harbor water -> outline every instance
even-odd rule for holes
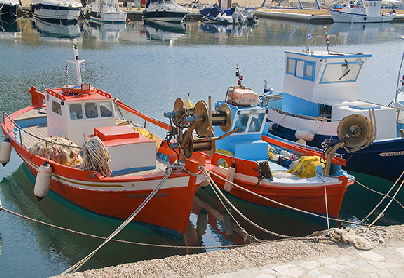
[[[223,100],[228,87],[236,84],[235,68],[238,64],[245,84],[261,95],[265,80],[277,91],[283,87],[284,50],[304,50],[307,44],[307,34],[311,34],[310,48],[325,49],[324,31],[330,32],[330,50],[372,54],[360,84],[360,98],[386,105],[394,98],[399,67],[404,48],[404,24],[357,24],[312,25],[262,19],[257,26],[220,26],[194,22],[173,26],[149,26],[138,20],[126,25],[93,25],[85,21],[69,26],[57,25],[26,19],[19,19],[15,22],[0,22],[0,110],[9,113],[31,104],[27,89],[33,85],[40,90],[74,83],[74,73],[66,75],[66,61],[72,57],[72,44],[78,44],[80,58],[87,60],[82,80],[102,89],[151,117],[164,121],[163,113],[172,110],[176,97],[186,98],[189,94],[193,103],[211,96],[213,101]],[[123,222],[86,211],[51,193],[39,203],[32,193],[35,178],[30,174],[16,153],[12,152],[10,164],[0,168],[0,200],[3,208],[30,218],[28,219],[0,210],[0,277],[47,277],[59,274],[89,254],[102,243],[101,239],[74,232],[106,237]],[[187,233],[183,236],[169,234],[135,223],[128,225],[116,238],[132,243],[110,242],[92,257],[79,271],[150,259],[217,250],[224,246],[245,244],[246,240],[241,230],[208,189],[201,189],[195,197]],[[325,220],[314,220],[304,215],[259,207],[231,197],[235,205],[249,218],[268,229],[282,234],[302,236],[326,227]],[[386,193],[394,182],[351,172],[359,182],[351,186],[346,194],[341,212],[341,219],[355,218],[363,219],[383,197],[369,190],[365,186],[382,193]],[[394,201],[377,225],[404,224],[403,207]],[[244,220],[237,219],[249,233],[260,239],[274,239],[274,237],[246,224]],[[404,194],[399,194],[397,200],[404,202]],[[203,248],[183,248],[184,244]],[[377,210],[371,219],[381,211]]]

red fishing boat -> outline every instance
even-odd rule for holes
[[[34,192],[39,200],[46,195],[49,189],[75,204],[83,208],[102,215],[125,219],[136,211],[135,221],[165,229],[184,233],[188,223],[195,190],[204,179],[198,168],[201,163],[191,157],[180,162],[168,143],[157,136],[123,119],[119,115],[128,114],[134,115],[169,132],[172,127],[165,123],[153,119],[126,105],[105,92],[81,81],[80,66],[84,60],[79,60],[77,47],[73,47],[75,60],[67,61],[76,65],[77,84],[51,89],[45,89],[42,93],[32,86],[28,91],[32,104],[9,115],[4,112],[1,126],[6,138],[2,145],[0,162],[4,165],[9,161],[12,146],[29,169],[36,177]]]

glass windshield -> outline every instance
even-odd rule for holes
[[[237,128],[240,130],[236,133],[258,132],[260,132],[264,122],[265,116],[265,111],[247,110],[249,111],[239,111],[239,112],[236,116],[236,118],[234,124],[234,129]]]
[[[321,79],[321,83],[336,82],[343,82],[356,81],[363,63],[352,62],[348,62],[346,61],[343,63],[333,63],[327,64],[322,77]]]

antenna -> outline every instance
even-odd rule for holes
[[[241,82],[243,79],[243,77],[240,73],[239,67],[237,63],[236,68],[236,75],[238,78],[238,84],[242,89],[243,87]]]
[[[84,62],[86,61],[84,60],[80,60],[78,54],[78,50],[77,45],[74,44],[73,47],[74,59],[76,60],[67,60],[68,64],[69,63],[75,64],[76,68],[76,72],[77,84],[80,88],[82,83],[82,82],[80,65]]]
[[[327,49],[328,55],[329,53],[329,47],[330,43],[329,38],[329,34],[327,30],[327,28],[328,27],[324,26],[325,37],[325,41]]]

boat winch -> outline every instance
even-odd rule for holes
[[[326,166],[325,171],[325,175],[328,175],[330,170],[331,164],[331,160],[335,153],[339,148],[344,148],[348,152],[355,152],[368,146],[373,142],[375,138],[374,123],[369,119],[365,116],[360,114],[352,114],[343,118],[340,122],[338,126],[337,131],[339,141],[335,142],[329,139],[325,140],[322,144],[323,148],[326,150],[327,158]]]
[[[174,110],[171,112],[167,112],[163,115],[170,119],[174,127],[169,136],[173,136],[177,138],[177,143],[182,150],[185,158],[191,158],[193,152],[204,151],[209,155],[213,155],[215,151],[215,141],[224,137],[217,138],[213,137],[214,135],[212,126],[219,126],[223,132],[229,132],[232,119],[230,107],[226,104],[222,104],[216,111],[211,111],[210,98],[209,99],[209,108],[205,101],[201,100],[194,105],[190,102],[189,97],[185,103],[181,98],[177,98],[174,104]],[[227,136],[235,131],[225,134]]]

